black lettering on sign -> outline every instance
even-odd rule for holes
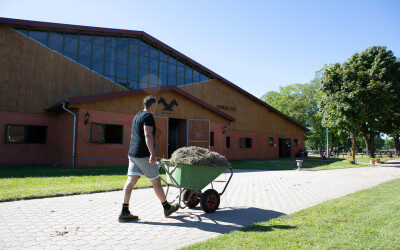
[[[223,105],[217,105],[218,108],[223,110],[230,111],[237,111],[236,107],[234,107]]]

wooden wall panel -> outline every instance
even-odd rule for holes
[[[155,118],[156,128],[157,130],[155,136],[155,142],[156,148],[155,146],[156,156],[158,157],[167,158],[168,148],[167,150],[168,140],[168,118],[158,117],[153,117]]]
[[[190,120],[189,123],[189,130],[188,137],[189,141],[208,141],[209,139],[209,133],[210,125],[208,121],[202,121]]]
[[[260,104],[250,99],[242,93],[235,89],[218,80],[210,80],[210,81],[182,86],[180,88],[226,113],[236,118],[236,121],[227,130],[245,131],[269,133],[274,133],[285,135],[300,135],[304,136],[305,132],[302,128],[284,118],[277,113],[268,111],[268,109]]]
[[[44,108],[69,97],[120,91],[125,89],[100,75],[59,54],[4,25],[0,25],[0,109],[2,111],[10,111],[36,113],[45,113]]]
[[[164,106],[161,102],[158,106],[155,116],[160,116],[183,119],[209,119],[213,122],[228,123],[229,121],[210,110],[205,108],[199,104],[173,91],[163,91],[153,95],[159,100],[161,97],[165,99],[168,104],[170,104],[172,100],[177,100],[178,106],[173,105],[172,110],[164,110]],[[70,107],[83,108],[95,110],[99,110],[111,112],[137,114],[143,107],[143,99],[147,94],[139,94],[137,95],[129,96],[109,99],[75,104],[71,104]]]

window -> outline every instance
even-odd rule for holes
[[[47,126],[29,125],[6,125],[6,143],[37,143],[44,144],[46,143],[47,135]]]
[[[240,138],[240,146],[239,144],[240,148],[251,148],[252,146],[252,138]]]
[[[165,53],[161,49],[146,42],[140,38],[130,38],[118,35],[110,36],[104,36],[78,32],[46,31],[30,31],[26,29],[18,29],[18,31],[26,35],[32,39],[60,53],[69,58],[115,82],[121,83],[122,82],[127,83],[127,87],[135,86],[135,88],[141,88],[138,86],[148,86],[147,84],[155,84],[161,86],[171,85],[180,86],[210,79],[189,65],[170,54]],[[130,75],[135,75],[134,80],[130,76],[128,67],[133,67],[146,71],[142,71]],[[161,79],[157,80],[147,76],[148,72],[152,72]],[[132,80],[145,84],[128,84]],[[127,66],[126,70],[118,66],[119,64]]]
[[[296,139],[294,139],[294,147],[297,147],[298,145],[298,140]]]
[[[123,140],[123,125],[113,125],[107,124],[91,123],[91,140],[90,138],[91,143],[97,143],[116,144],[122,144]]]
[[[210,146],[214,146],[214,132],[210,132]]]
[[[272,146],[273,144],[274,146],[274,138],[273,137],[269,137],[268,140],[268,144]]]
[[[226,137],[226,148],[230,148],[230,137]]]

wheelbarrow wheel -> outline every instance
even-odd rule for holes
[[[192,190],[184,190],[183,194],[183,199],[186,204],[187,202],[187,207],[189,208],[193,208],[197,206],[200,202],[200,197],[199,193],[191,191]],[[188,200],[190,196],[191,196],[190,200]]]
[[[207,213],[211,213],[215,212],[218,208],[220,203],[220,197],[217,191],[213,189],[208,189],[202,194],[200,204],[203,211]]]

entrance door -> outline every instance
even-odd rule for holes
[[[170,158],[173,152],[178,148],[186,146],[187,143],[186,138],[186,121],[185,119],[181,119],[169,118],[168,125],[168,158]]]
[[[291,156],[291,139],[289,138],[279,138],[279,157],[282,158],[290,158]]]
[[[206,148],[210,149],[210,120],[202,119],[188,119],[187,122],[187,146],[197,146]]]

